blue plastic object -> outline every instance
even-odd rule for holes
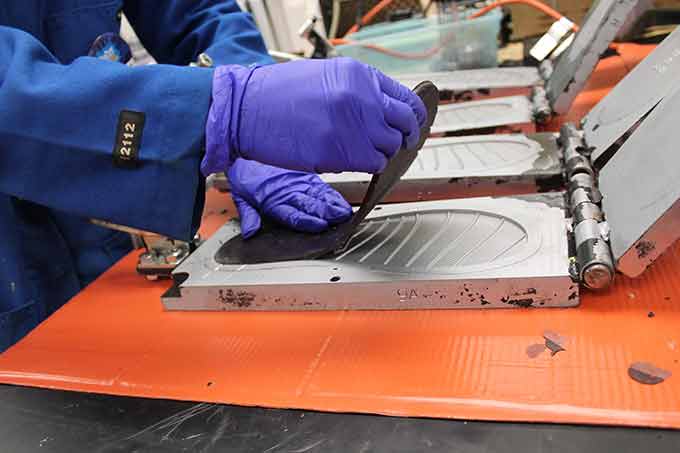
[[[132,57],[131,49],[125,40],[115,33],[108,32],[101,35],[96,39],[89,50],[88,55],[99,59],[126,64]]]

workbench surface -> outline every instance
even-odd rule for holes
[[[680,442],[680,432],[667,430],[559,425],[480,422],[325,413],[294,410],[282,410],[111,396],[7,386],[0,386],[0,451],[13,453],[54,452],[139,452],[262,453],[418,453],[422,452],[509,453],[551,452],[570,453],[634,452],[677,453]]]

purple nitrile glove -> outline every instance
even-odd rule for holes
[[[213,100],[206,127],[206,155],[201,167],[204,174],[224,171],[238,156],[279,167],[316,173],[353,171],[379,174],[404,142],[409,149],[417,144],[421,126],[426,120],[427,112],[420,98],[409,89],[371,67],[348,58],[335,58],[327,60],[304,60],[260,67],[220,66],[215,71],[213,82]]]
[[[353,213],[351,207],[341,195],[314,174],[281,169],[238,157],[231,166],[227,174],[230,184],[233,199],[240,215],[242,235],[246,238],[253,236],[261,226],[261,214],[289,227],[296,230],[313,233],[322,231],[335,224],[341,223],[349,219]]]

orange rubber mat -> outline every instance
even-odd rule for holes
[[[356,312],[241,313],[223,312],[163,312],[159,298],[169,283],[147,281],[134,273],[136,254],[129,255],[19,343],[0,356],[0,381],[6,383],[111,394],[260,406],[467,419],[631,425],[680,428],[680,246],[676,245],[640,279],[633,281],[620,276],[610,292],[599,294],[584,292],[579,309],[540,309]],[[624,74],[619,58],[605,59],[577,107],[580,114]],[[628,378],[628,366],[635,361],[648,361],[674,374],[658,385],[643,385]],[[204,224],[205,232],[216,229],[234,211],[227,195],[210,193]],[[561,335],[564,350],[553,356],[546,351],[531,359],[533,344],[540,344],[547,329]]]

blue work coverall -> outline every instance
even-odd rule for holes
[[[199,223],[205,189],[198,170],[204,149],[204,127],[211,100],[212,70],[185,66],[204,51],[218,64],[270,63],[263,41],[250,15],[242,12],[233,0],[2,0],[0,4],[0,352],[12,345],[131,249],[129,235],[91,225],[87,219],[95,218],[183,239],[192,237]],[[127,16],[144,45],[161,65],[133,67],[84,56],[100,34],[119,31],[121,10]],[[145,121],[136,169],[114,167],[112,158],[119,114],[123,109],[145,113]]]

